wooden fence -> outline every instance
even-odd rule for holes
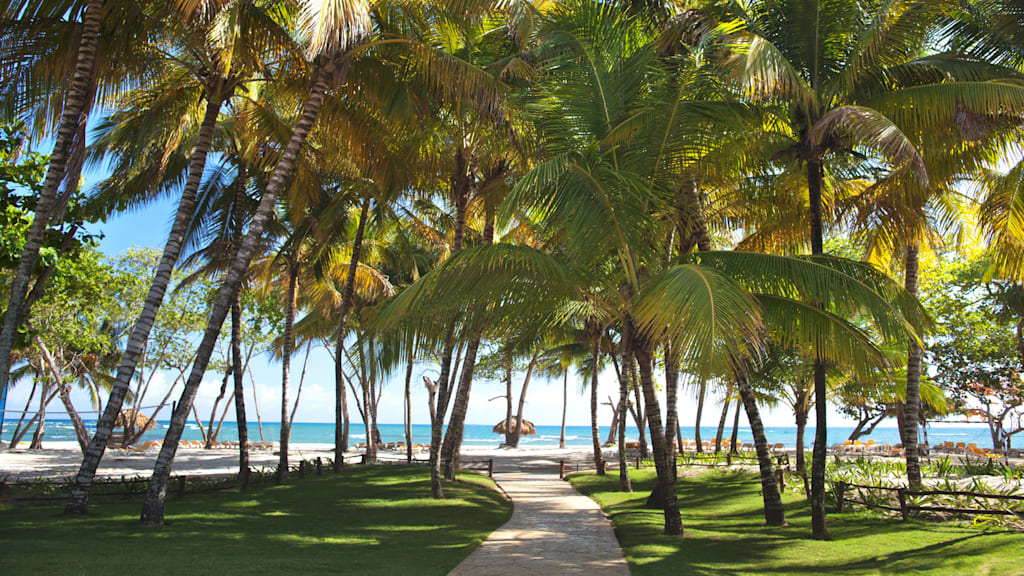
[[[12,482],[0,481],[0,502],[41,503],[68,500],[73,482],[69,479],[63,481],[51,480]],[[169,478],[168,493],[181,498],[187,494],[217,492],[239,488],[237,475],[205,475],[180,475]],[[142,477],[127,478],[123,476],[119,479],[98,479],[93,483],[91,497],[117,497],[126,498],[146,494],[150,479]],[[334,472],[330,461],[318,457],[312,460],[302,460],[290,468],[301,479],[308,475],[321,475]],[[250,468],[249,486],[255,487],[281,482],[276,470]],[[484,471],[493,479],[493,459],[462,461],[462,468]],[[377,460],[377,463],[406,464],[406,460],[396,461]],[[428,460],[414,460],[411,464],[429,464]],[[366,463],[366,454],[358,455],[361,463]]]
[[[724,458],[724,462],[721,454],[712,454],[702,455],[696,452],[682,452],[678,454],[684,457],[684,461],[676,463],[677,467],[688,466],[699,466],[710,467],[731,466],[734,462],[758,464],[757,458],[738,454],[727,453]],[[592,460],[584,461],[573,461],[559,460],[559,478],[564,480],[566,473],[572,473],[596,470],[596,465]],[[652,459],[645,459],[638,455],[633,455],[626,461],[638,469],[654,466]],[[618,470],[618,460],[604,460],[605,470]],[[788,470],[788,458],[786,464]]]
[[[913,512],[918,511],[940,512],[952,514],[991,515],[1013,515],[1024,519],[1024,510],[1019,511],[989,508],[967,508],[913,504],[909,498],[924,496],[944,496],[965,497],[988,500],[1024,502],[1024,496],[983,493],[970,491],[930,490],[912,490],[902,487],[873,486],[844,482],[837,482],[835,492],[837,502],[836,511],[842,512],[846,503],[859,505],[869,509],[882,509],[899,512],[904,520],[908,519]],[[868,501],[859,491],[860,500],[848,497],[846,491],[851,488],[895,493],[895,503],[899,507]]]
[[[460,460],[459,468],[465,470],[487,471],[488,477],[493,478],[494,463],[493,459],[479,459],[475,460]],[[403,464],[426,465],[430,464],[429,459],[418,459],[414,458],[410,460],[406,459],[394,460],[377,460],[376,463],[381,464],[395,464],[399,465]],[[442,460],[441,466],[446,468],[449,464],[447,460]],[[366,455],[363,453],[361,463],[366,464]]]

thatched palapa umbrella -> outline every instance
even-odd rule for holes
[[[114,424],[115,428],[120,427],[130,427],[140,434],[152,429],[157,423],[155,419],[150,420],[148,416],[137,410],[131,409],[125,409],[117,417]]]
[[[536,429],[533,423],[524,419],[522,423],[522,428],[519,433],[522,435],[536,435]],[[499,434],[505,434],[508,430],[509,426],[507,420],[503,420],[493,427],[492,432]],[[516,421],[514,417],[512,420],[512,428],[514,429]]]

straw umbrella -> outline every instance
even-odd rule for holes
[[[536,435],[536,426],[531,422],[524,419],[522,422],[522,426],[519,432],[522,435]],[[508,430],[508,421],[503,419],[491,429],[493,432],[499,434],[505,434]],[[513,429],[515,426],[515,419],[513,419]]]

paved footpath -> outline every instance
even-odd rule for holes
[[[628,576],[630,572],[610,522],[595,502],[575,491],[570,484],[558,479],[557,462],[509,458],[495,464],[495,478],[512,499],[514,508],[511,519],[488,537],[486,541],[451,572],[451,576],[476,576],[525,574],[531,576],[582,574],[593,576]]]

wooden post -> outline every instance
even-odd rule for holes
[[[727,457],[727,466],[731,466],[732,455],[731,451],[729,453],[728,451],[726,455]]]
[[[304,478],[306,469],[306,461],[304,460],[300,460],[299,469],[299,474],[300,478]]]
[[[488,460],[488,476],[493,479],[493,472],[494,462],[493,458],[492,458]]]
[[[6,488],[6,484],[4,481],[0,480],[0,498],[4,497],[4,493]]]
[[[775,472],[776,482],[780,491],[780,492],[784,492],[785,488],[785,477],[783,469],[776,469]]]
[[[364,453],[362,454],[361,455],[361,460],[360,464],[361,464],[365,465],[367,460],[367,455],[368,454]]]
[[[177,489],[177,493],[178,497],[182,497],[185,495],[186,481],[186,476],[180,476],[178,480],[179,480]]]
[[[898,488],[898,496],[900,507],[901,514],[904,521],[908,519],[909,514],[908,513],[907,501],[905,488]]]
[[[836,500],[837,498],[836,510],[838,513],[842,513],[844,508],[845,491],[847,486],[845,482],[839,481],[836,486]]]
[[[317,474],[318,476],[322,475],[323,471],[323,467],[322,458],[318,456],[316,459],[316,464]]]
[[[635,468],[638,470],[640,469],[641,456],[640,458],[639,454],[636,458]]]
[[[560,460],[559,471],[559,479],[562,480],[565,478],[565,460],[563,459],[564,460]]]

